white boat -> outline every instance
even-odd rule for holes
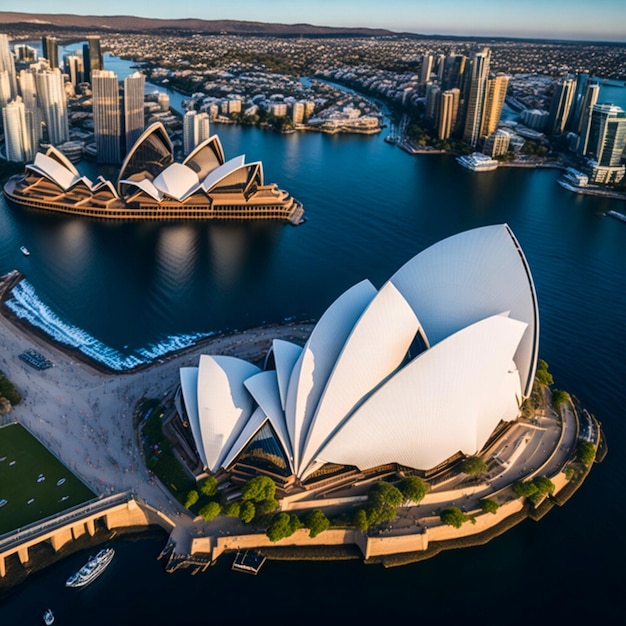
[[[108,567],[114,556],[115,552],[113,548],[107,548],[99,551],[95,556],[91,556],[83,567],[68,578],[66,582],[66,587],[84,587],[92,582]]]
[[[608,210],[607,215],[612,217],[618,220],[626,223],[626,215],[614,210]]]
[[[31,498],[27,501],[27,505],[29,505],[33,503],[34,503],[35,499],[36,498]]]
[[[59,486],[63,485],[66,481],[66,478],[62,478],[57,481],[56,485]]]
[[[499,164],[497,160],[493,159],[487,155],[479,152],[474,152],[474,153],[457,157],[457,162],[464,167],[472,171],[479,172],[495,170]]]
[[[51,626],[54,622],[55,619],[52,610],[48,608],[44,613],[43,618],[44,622],[47,626]]]
[[[8,500],[4,499],[1,499],[0,502],[0,508],[4,506],[8,503]]]
[[[42,472],[37,478],[37,482],[39,483],[44,481],[45,480],[45,476]]]
[[[22,253],[26,256],[28,256],[30,255],[30,251],[24,246],[21,246],[20,249]]]

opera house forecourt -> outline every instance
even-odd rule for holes
[[[115,185],[101,176],[94,182],[81,174],[61,151],[51,146],[45,153],[37,153],[34,162],[26,165],[24,174],[11,177],[4,186],[4,197],[18,205],[49,211],[110,220],[279,220],[297,224],[303,221],[303,206],[275,184],[264,184],[262,162],[246,163],[243,154],[226,161],[218,136],[214,135],[201,143],[180,163],[174,162],[173,145],[162,123],[156,122],[147,128],[129,151],[122,165]]]

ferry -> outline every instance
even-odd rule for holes
[[[626,223],[626,215],[614,210],[610,210],[605,214]]]
[[[457,162],[464,167],[472,171],[478,172],[491,171],[496,169],[499,164],[497,160],[493,159],[487,155],[479,152],[475,152],[471,154],[460,156],[456,158]]]
[[[25,256],[29,256],[30,255],[30,251],[24,246],[22,246],[21,245],[20,250]]]
[[[43,619],[46,626],[51,626],[54,622],[55,619],[52,610],[48,608],[44,613],[43,615]]]
[[[103,573],[113,559],[115,552],[113,548],[107,548],[99,551],[95,556],[91,556],[83,567],[69,577],[65,583],[66,587],[83,587],[94,581],[99,575]]]

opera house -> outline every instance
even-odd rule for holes
[[[50,211],[103,219],[128,220],[282,220],[296,225],[303,220],[303,208],[300,202],[273,184],[264,184],[262,162],[245,163],[244,155],[226,161],[220,140],[215,134],[200,144],[180,163],[175,162],[172,143],[163,125],[158,121],[146,129],[126,156],[115,184],[99,175],[95,182],[82,175],[60,150],[50,146],[46,153],[37,153],[34,162],[26,165],[24,174],[10,178],[4,186],[4,194],[11,201],[19,205]]]
[[[275,338],[263,362],[256,364],[230,356],[202,354],[197,367],[180,368],[180,386],[175,399],[181,430],[186,430],[190,447],[194,446],[202,472],[244,480],[257,473],[269,474],[285,492],[294,486],[309,489],[322,482],[376,476],[391,471],[410,471],[429,478],[465,456],[476,454],[498,438],[520,415],[522,402],[531,394],[537,362],[539,329],[537,301],[530,270],[518,242],[507,224],[474,229],[442,240],[409,260],[379,290],[368,280],[360,281],[338,297],[319,319],[303,346]]]

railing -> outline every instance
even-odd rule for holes
[[[64,513],[53,516],[0,536],[0,553],[4,552],[15,547],[24,542],[60,528],[71,523],[76,523],[81,519],[123,503],[130,501],[133,497],[132,491],[108,496],[81,506],[75,507]]]

